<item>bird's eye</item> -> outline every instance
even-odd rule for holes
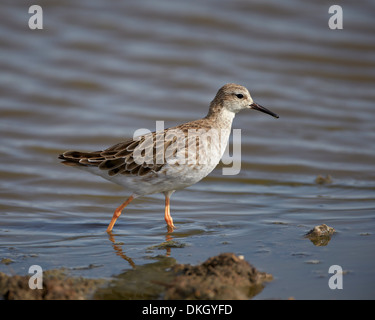
[[[236,94],[237,98],[242,99],[243,98],[243,94]]]

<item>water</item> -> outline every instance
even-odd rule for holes
[[[29,30],[28,1],[3,1],[0,17],[0,140],[0,175],[1,179],[0,212],[0,259],[12,259],[12,264],[0,264],[0,272],[26,274],[30,265],[38,264],[44,269],[66,267],[74,275],[109,278],[137,266],[147,266],[157,255],[166,255],[182,263],[197,264],[220,252],[241,254],[260,270],[273,274],[274,278],[256,298],[337,299],[375,298],[374,228],[375,224],[375,46],[374,3],[368,0],[360,3],[340,2],[344,13],[343,30],[329,30],[328,23],[330,2],[270,1],[188,1],[90,1],[40,1],[44,14],[44,30]],[[135,200],[120,217],[114,228],[114,236],[111,240],[105,231],[115,208],[129,196],[118,186],[90,174],[62,166],[57,159],[57,154],[69,149],[93,151],[110,146],[132,135],[139,128],[155,130],[155,120],[164,120],[165,128],[202,117],[218,88],[229,81],[249,87],[255,101],[281,115],[279,120],[254,111],[238,113],[233,126],[242,130],[241,158],[242,164],[240,175],[222,176],[222,164],[203,181],[173,195],[171,210],[177,230],[168,238],[164,221],[164,200],[161,194]],[[338,231],[326,246],[316,246],[303,235],[313,227],[324,222]],[[344,269],[343,290],[331,290],[328,286],[330,265],[339,265]],[[333,183],[320,185],[314,182],[318,175],[331,175]],[[170,248],[160,245],[171,239],[176,244]]]

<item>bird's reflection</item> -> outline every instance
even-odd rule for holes
[[[109,239],[112,243],[113,249],[114,249],[116,254],[125,260],[130,264],[132,268],[135,268],[136,266],[133,260],[124,253],[122,248],[122,244],[118,243],[115,239],[115,235],[112,232],[108,232],[108,235]],[[165,255],[166,257],[170,257],[171,253],[171,246],[168,244],[171,243],[174,238],[172,235],[173,231],[173,228],[168,227],[168,231],[165,235],[165,242],[158,246],[158,248],[162,248],[166,250],[166,254]]]
[[[136,266],[133,260],[124,253],[122,248],[120,244],[115,242],[115,237],[112,232],[108,232],[109,239],[112,243],[112,245],[114,249],[116,254],[125,260],[130,264],[132,268],[135,268]]]
[[[167,244],[173,240],[173,235],[172,237],[173,229],[174,228],[170,228],[168,225],[168,231],[165,236],[166,241],[165,239],[166,244]],[[165,247],[166,249],[166,256],[169,257],[171,253],[171,246],[166,245]]]

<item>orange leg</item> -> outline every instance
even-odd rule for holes
[[[114,214],[110,223],[107,229],[108,234],[110,232],[111,232],[114,225],[116,221],[121,214],[123,209],[134,199],[134,196],[132,195],[121,205],[115,210]]]
[[[170,214],[170,197],[171,193],[165,193],[165,220],[167,224],[168,228],[168,232],[174,232],[172,231],[176,228],[173,223],[173,220]]]

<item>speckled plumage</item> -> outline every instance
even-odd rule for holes
[[[107,231],[111,231],[114,224],[122,209],[132,200],[137,197],[149,194],[163,192],[166,197],[166,207],[165,216],[169,229],[173,230],[174,226],[169,213],[169,197],[176,190],[184,188],[196,183],[209,174],[220,161],[228,141],[234,116],[238,112],[244,109],[256,109],[277,117],[277,115],[253,102],[249,92],[246,88],[235,84],[225,84],[218,92],[210,105],[207,117],[193,121],[159,132],[155,132],[121,142],[102,151],[89,152],[67,151],[59,156],[63,164],[77,167],[98,175],[123,186],[133,194],[122,206],[116,210]]]

